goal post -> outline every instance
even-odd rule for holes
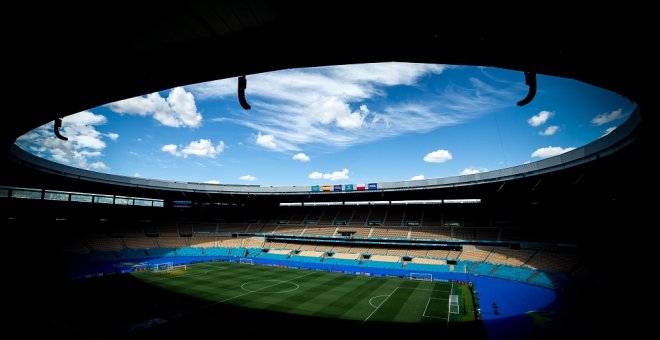
[[[155,272],[163,271],[167,271],[172,270],[173,266],[174,268],[173,262],[166,262],[164,263],[157,263],[152,265],[152,270]]]
[[[175,270],[181,270],[186,271],[187,269],[187,265],[185,264],[180,264],[182,265],[178,265],[172,266],[170,270],[174,271]]]
[[[240,258],[239,261],[239,263],[243,264],[247,264],[254,265],[253,259],[247,258]]]
[[[430,273],[410,273],[409,275],[409,279],[414,280],[418,280],[433,281],[433,275]]]
[[[185,264],[174,265],[173,262],[168,262],[164,263],[160,263],[154,264],[152,268],[153,272],[163,272],[180,271],[178,270],[186,271],[187,269],[187,265]]]

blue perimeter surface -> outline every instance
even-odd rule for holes
[[[490,339],[521,339],[538,338],[548,331],[554,325],[549,322],[535,323],[535,319],[526,313],[532,311],[540,312],[539,317],[547,312],[560,313],[558,310],[554,310],[561,295],[553,290],[516,281],[511,281],[497,278],[469,275],[479,297],[482,318]],[[492,306],[493,302],[497,305],[497,315]]]
[[[469,275],[458,273],[441,273],[432,272],[434,280],[438,279],[472,281],[480,303],[481,314],[489,339],[522,339],[537,338],[552,333],[552,328],[558,325],[553,321],[554,316],[561,315],[562,294],[549,289],[516,281],[512,281],[485,276]],[[81,278],[97,275],[101,273],[109,274],[130,272],[139,268],[145,269],[150,265],[158,263],[172,262],[176,264],[187,264],[195,262],[224,261],[239,262],[239,257],[204,257],[174,257],[127,260],[89,264],[77,267],[73,278]],[[355,274],[381,276],[398,276],[407,277],[411,271],[360,266],[327,265],[327,264],[253,258],[245,258],[252,260],[257,264],[270,265],[277,265],[305,269],[337,271],[349,274]],[[497,315],[492,305],[494,301],[497,306]],[[527,314],[532,311],[534,316]]]

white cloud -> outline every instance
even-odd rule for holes
[[[108,169],[108,168],[105,163],[104,163],[100,161],[96,161],[98,162],[94,162],[88,165],[91,166],[89,167],[96,169]]]
[[[548,127],[543,131],[539,132],[539,135],[544,136],[549,136],[553,135],[557,132],[559,131],[560,127],[558,126],[553,125]]]
[[[167,98],[163,98],[160,94],[156,92],[143,96],[131,98],[108,104],[109,109],[120,114],[124,114],[145,116],[150,115],[156,120],[163,125],[171,127],[197,127],[201,124],[202,116],[197,110],[194,95],[186,90],[182,87],[176,87],[171,90]]]
[[[65,127],[65,122],[70,124],[74,126],[87,126],[102,125],[107,122],[107,118],[104,116],[99,114],[97,115],[90,111],[83,111],[63,118],[63,127]]]
[[[257,179],[256,177],[249,175],[246,175],[242,176],[238,179],[245,181],[253,181]]]
[[[413,176],[413,177],[409,179],[412,180],[424,180],[425,178],[426,177],[422,174],[419,175]]]
[[[346,167],[344,169],[340,171],[336,171],[329,173],[313,172],[308,175],[308,178],[313,179],[327,179],[333,181],[349,179],[349,171]]]
[[[36,155],[64,164],[86,169],[97,169],[104,170],[109,168],[106,164],[100,161],[91,159],[103,156],[103,151],[106,147],[105,138],[112,139],[112,133],[105,134],[97,130],[98,126],[104,125],[107,121],[105,116],[87,111],[83,111],[72,115],[64,117],[60,131],[63,136],[67,137],[68,141],[61,140],[54,136],[53,130],[54,126],[53,121],[33,130],[18,138],[16,142],[20,147]]]
[[[209,181],[205,181],[204,183],[209,184],[220,184],[220,181],[216,180],[207,180]]]
[[[186,158],[190,155],[205,158],[215,158],[219,154],[223,152],[225,147],[224,142],[220,141],[215,147],[210,139],[201,139],[197,141],[192,141],[185,147],[172,144],[168,144],[161,147],[161,151],[169,153],[177,157],[182,157]]]
[[[617,128],[617,126],[612,126],[614,127],[610,127],[606,129],[601,137],[605,136],[609,134]]]
[[[136,172],[137,173],[134,173],[133,177],[141,178],[142,177],[141,174]]]
[[[434,151],[427,154],[423,159],[424,161],[432,163],[443,163],[452,159],[452,156],[450,152],[446,150],[440,149],[435,151]]]
[[[564,153],[575,149],[575,147],[566,147],[568,148],[557,147],[547,146],[549,147],[540,148],[535,151],[531,154],[531,157],[536,157],[544,159],[547,158],[559,155]]]
[[[85,148],[98,149],[104,149],[106,145],[104,141],[99,138],[99,136],[91,135],[80,135],[73,137],[68,137],[72,139],[81,146]]]
[[[221,141],[216,148],[212,143],[210,139],[201,139],[198,141],[193,141],[181,151],[185,158],[187,155],[193,155],[199,157],[215,158],[216,155],[224,150],[224,143],[225,142]]]
[[[468,168],[466,168],[460,172],[459,175],[470,175],[485,172],[489,170],[485,169],[469,168]]]
[[[292,158],[293,160],[297,160],[301,162],[309,162],[311,158],[304,153],[296,153]]]
[[[178,149],[177,145],[172,144],[168,144],[161,147],[161,151],[163,151],[171,154],[178,157],[183,155],[178,151]]]
[[[527,120],[528,124],[534,127],[537,127],[547,122],[547,120],[554,116],[554,112],[544,110],[533,116]]]
[[[368,98],[380,91],[379,86],[414,85],[420,77],[432,73],[441,74],[447,66],[441,65],[402,63],[377,63],[375,64],[360,64],[287,70],[257,74],[248,76],[246,95],[251,97],[255,96],[292,102],[310,102],[322,97],[328,97],[340,95],[353,99],[361,99]],[[188,86],[187,88],[202,99],[235,96],[237,85],[237,78],[232,78]]]
[[[259,145],[269,149],[276,149],[279,147],[278,146],[275,142],[275,137],[272,135],[263,135],[259,132],[256,138],[256,143]]]
[[[329,174],[324,174],[323,177],[324,179],[328,179],[332,181],[340,180],[349,179],[349,171],[346,167],[341,171],[335,171]]]
[[[119,138],[119,134],[115,133],[108,133],[104,135],[109,138],[114,141],[115,141]]]
[[[366,104],[367,100],[385,96],[387,86],[417,86],[422,78],[428,75],[442,73],[447,67],[440,65],[401,63],[381,63],[285,70],[248,76],[248,82],[246,92],[253,109],[249,111],[236,110],[233,117],[219,117],[219,121],[242,125],[258,131],[262,137],[273,136],[262,140],[257,136],[259,144],[275,151],[300,151],[310,145],[331,150],[335,150],[409,133],[423,133],[439,127],[459,124],[483,114],[513,105],[520,94],[508,84],[502,88],[497,88],[477,79],[470,79],[469,86],[448,85],[444,88],[424,92],[412,100],[400,102],[396,105],[384,106],[375,111]],[[231,78],[186,87],[198,98],[202,99],[234,97],[236,92],[236,78]]]
[[[309,109],[317,114],[318,120],[321,124],[336,124],[338,127],[346,129],[355,129],[363,126],[364,116],[369,113],[369,111],[366,105],[361,105],[360,110],[353,112],[348,104],[339,97],[332,96],[323,98],[316,102],[312,103]]]
[[[591,120],[591,124],[598,126],[600,126],[611,122],[615,120],[621,119],[625,117],[622,113],[623,112],[621,108],[618,109],[610,112],[606,112],[598,115]]]

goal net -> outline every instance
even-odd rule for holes
[[[458,299],[458,295],[450,295],[449,298],[449,313],[452,314],[459,314],[460,308],[459,309]]]
[[[182,271],[187,271],[187,265],[185,264],[175,265],[174,266],[172,262],[169,262],[165,263],[153,264],[153,272],[172,273]]]
[[[239,263],[243,264],[247,264],[254,265],[253,259],[244,258],[240,258],[239,261]]]
[[[433,277],[431,273],[410,273],[409,278],[412,280],[420,280],[433,281]]]
[[[165,271],[173,270],[171,269],[175,266],[173,266],[173,262],[168,262],[164,263],[161,263],[153,264],[153,268],[152,266],[154,272]]]

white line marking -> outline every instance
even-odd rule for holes
[[[398,287],[401,289],[409,289],[416,290],[429,291],[433,291],[441,293],[449,293],[452,291],[447,291],[436,289],[417,288],[414,287]]]
[[[250,286],[249,285],[256,282],[264,282],[268,281],[282,283],[286,283],[280,280],[273,280],[267,279],[269,280],[262,280],[252,281],[246,282],[241,285],[241,289],[246,290],[244,291],[255,293],[261,293],[261,289],[255,290],[251,290],[245,287],[246,285]],[[288,283],[295,286],[295,288],[278,292],[264,292],[267,293],[271,293],[275,294],[282,293],[288,293],[296,290],[299,289],[299,285],[295,283],[291,282],[286,282]]]
[[[427,302],[425,309],[422,316],[424,317],[435,318],[444,319],[448,319],[444,317],[432,316],[431,315],[427,316],[426,313],[429,304],[432,299],[441,300],[447,300],[443,298],[436,298],[430,297]]]
[[[381,304],[379,306],[375,306],[372,302],[373,299],[380,297],[386,296],[388,295],[378,295],[380,296],[375,296],[370,299],[369,302],[369,303],[372,307],[377,308],[381,305],[382,305],[382,301]]]
[[[371,312],[363,322],[363,324],[367,322],[370,317],[379,309],[379,307],[383,305],[399,288],[400,287],[396,287],[383,301],[382,303]]]
[[[225,267],[217,267],[219,268],[205,270],[205,271],[197,273],[183,274],[182,275],[170,276],[162,277],[157,279],[149,280],[143,280],[143,282],[149,283],[153,282],[157,282],[181,277],[189,277],[202,276],[207,274],[211,271],[214,270],[218,270],[218,271],[228,269]],[[207,267],[205,263],[201,263],[199,264],[190,264],[191,270],[193,269],[193,265],[195,266],[194,268],[201,267]],[[210,267],[214,267],[216,266],[212,266]]]
[[[228,298],[212,304],[210,305],[213,305],[226,302],[243,296],[257,292],[283,283],[287,283],[294,280],[299,279],[313,274],[316,272],[312,272],[307,274],[290,279],[290,280],[278,282],[274,284],[263,287],[254,291],[250,291],[233,297]]]
[[[426,306],[423,313],[423,316],[427,316],[425,315],[429,304],[431,300],[431,298],[429,298],[427,302]]]
[[[449,321],[451,313],[450,310],[451,303],[448,302],[448,307],[447,322],[446,329],[448,329],[449,325]],[[451,282],[450,295],[453,295],[453,282]]]
[[[170,276],[162,277],[157,279],[149,280],[143,280],[143,282],[148,283],[162,281],[170,279],[172,279],[180,277],[189,277],[206,275],[211,270],[206,270],[206,271],[198,273],[182,274],[183,275]]]

